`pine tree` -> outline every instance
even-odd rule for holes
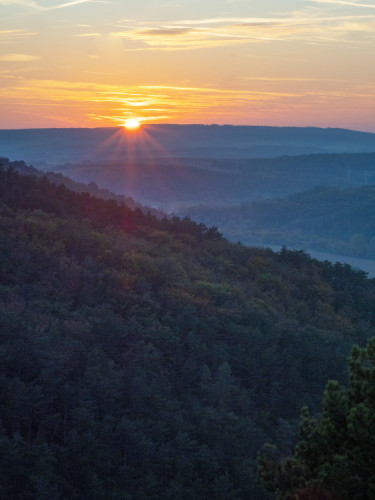
[[[310,416],[308,409],[304,407],[301,412],[299,439],[292,456],[282,459],[274,446],[268,445],[264,446],[258,460],[260,477],[266,489],[273,492],[278,500],[295,499],[369,500],[375,497],[375,338],[371,338],[365,348],[353,347],[349,363],[349,389],[342,386],[336,381],[329,381],[324,392],[321,417],[317,418]]]

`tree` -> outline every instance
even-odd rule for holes
[[[300,423],[299,441],[291,457],[281,458],[275,446],[265,445],[258,458],[260,478],[266,489],[275,493],[275,497],[280,500],[292,499],[361,500],[375,498],[375,337],[370,339],[366,348],[353,347],[349,363],[349,388],[342,387],[337,381],[329,381],[324,392],[321,417],[317,418],[311,417],[307,408],[303,408]]]

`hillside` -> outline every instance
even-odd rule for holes
[[[299,408],[307,403],[316,412],[326,379],[346,380],[346,357],[353,342],[363,344],[374,331],[375,282],[347,266],[319,263],[302,252],[273,252],[229,243],[214,229],[187,219],[159,219],[144,212],[58,186],[47,180],[0,168],[0,420],[0,497],[16,499],[215,499],[269,498],[257,481],[256,455],[263,442],[272,441],[288,454],[293,443]]]
[[[216,225],[232,240],[255,245],[284,245],[294,248],[303,248],[362,258],[375,259],[375,186],[364,186],[359,188],[346,189],[321,187],[295,194],[283,199],[260,200],[238,206],[215,208],[201,206],[186,210],[185,214],[189,214],[194,219],[201,220],[210,225]]]
[[[134,201],[131,197],[127,197],[111,192],[107,189],[101,188],[94,182],[90,182],[87,184],[81,182],[75,181],[69,177],[65,176],[60,173],[51,171],[44,172],[30,165],[28,165],[23,161],[10,161],[6,158],[0,158],[0,164],[4,169],[11,168],[24,175],[32,175],[40,178],[45,177],[54,184],[59,185],[63,185],[73,191],[79,193],[86,193],[105,200],[113,200],[132,209],[138,208],[147,213],[149,212],[158,217],[163,218],[165,214],[153,208],[146,206]]]

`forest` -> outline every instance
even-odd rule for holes
[[[301,248],[363,258],[375,259],[375,189],[373,185],[354,188],[320,187],[290,195],[288,197],[254,201],[251,203],[228,207],[211,207],[205,206],[193,207],[184,211],[194,219],[217,225],[229,239],[255,245],[282,245],[292,248]]]
[[[316,261],[302,251],[272,251],[229,242],[214,228],[187,218],[159,217],[139,207],[131,208],[121,201],[99,199],[86,192],[77,193],[44,177],[21,174],[6,161],[0,171],[0,498],[23,499],[154,500],[175,499],[274,499],[258,476],[257,454],[270,442],[281,458],[292,454],[298,439],[299,408],[308,405],[312,414],[319,411],[322,392],[328,379],[335,379],[346,388],[349,378],[346,360],[354,343],[363,348],[375,332],[375,281],[343,264]]]

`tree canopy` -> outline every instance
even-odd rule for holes
[[[15,499],[106,499],[111,500],[218,499],[269,498],[257,478],[256,454],[264,441],[274,442],[287,456],[292,448],[298,409],[307,404],[316,412],[325,381],[334,377],[345,383],[345,358],[354,342],[363,345],[374,332],[375,283],[363,273],[341,264],[318,263],[303,252],[273,251],[230,244],[214,229],[187,219],[161,219],[110,200],[101,200],[10,169],[0,169],[0,497]]]
[[[276,495],[276,499],[304,499],[369,500],[375,498],[375,337],[372,337],[365,348],[354,347],[348,362],[350,383],[348,388],[333,380],[327,383],[323,397],[321,414],[317,417],[311,417],[307,407],[303,407],[300,424],[299,440],[292,455],[286,458],[278,457],[276,447],[268,445],[263,448],[263,454],[259,455],[260,475],[265,486]]]

